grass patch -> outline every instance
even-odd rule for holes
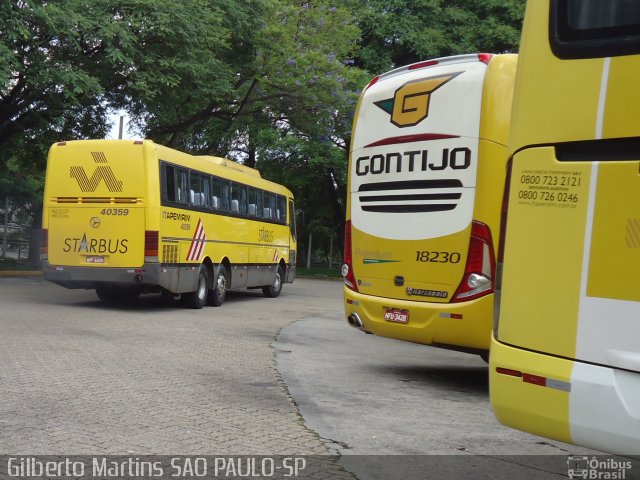
[[[342,278],[340,269],[340,265],[330,269],[327,267],[313,267],[309,268],[298,266],[297,269],[297,275],[303,276],[314,277],[312,276],[335,278]]]

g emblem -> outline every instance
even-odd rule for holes
[[[432,93],[458,75],[463,72],[456,72],[458,73],[447,74],[409,82],[400,87],[395,93],[393,99],[388,99],[380,101],[374,103],[380,108],[391,115],[391,122],[398,127],[408,127],[417,125],[428,116],[430,97]]]
[[[93,228],[97,228],[100,226],[101,222],[101,220],[97,217],[92,217],[90,220],[90,226]]]

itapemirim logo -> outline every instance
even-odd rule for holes
[[[70,177],[76,180],[82,192],[95,192],[99,184],[103,181],[110,192],[122,192],[123,182],[116,178],[110,166],[97,166],[90,178],[82,166],[70,166]],[[106,164],[107,160],[104,152],[91,152],[95,163]]]
[[[391,116],[391,123],[401,128],[414,126],[427,118],[429,110],[430,97],[432,93],[463,72],[454,73],[426,78],[409,82],[400,87],[395,93],[393,98],[383,100],[373,103]]]

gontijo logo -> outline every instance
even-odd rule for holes
[[[396,91],[393,98],[388,99],[375,102],[375,105],[391,115],[391,123],[401,128],[415,126],[428,116],[430,99],[432,93],[463,72],[457,72],[413,81],[406,83]]]

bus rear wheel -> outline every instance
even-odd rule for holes
[[[197,286],[195,292],[189,292],[183,295],[187,307],[194,309],[201,309],[207,301],[208,293],[208,277],[207,268],[203,265],[199,267]]]
[[[226,297],[227,285],[227,279],[226,268],[224,264],[220,264],[218,269],[218,273],[215,280],[213,287],[209,292],[207,299],[207,304],[211,306],[221,306],[224,301]]]
[[[275,298],[279,296],[282,290],[284,276],[284,272],[281,266],[278,266],[275,277],[271,285],[262,287],[263,293],[266,297]]]

